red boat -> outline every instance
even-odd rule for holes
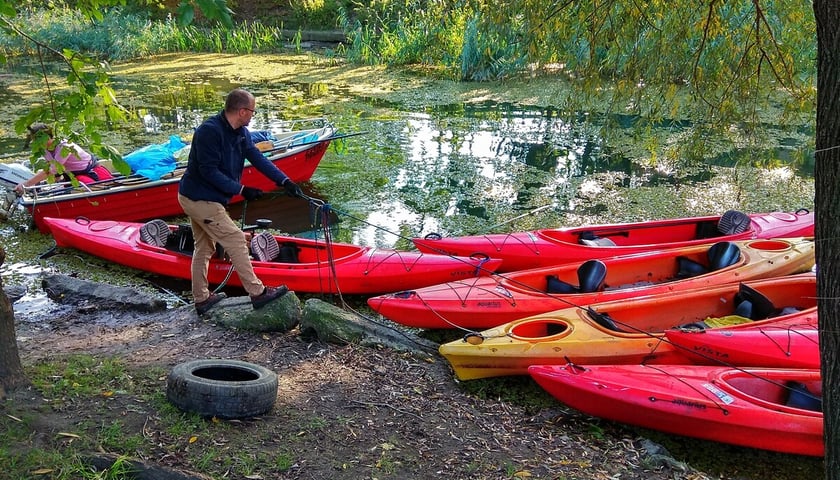
[[[751,240],[691,246],[547,267],[461,280],[417,289],[368,298],[368,305],[382,315],[398,323],[419,328],[491,328],[517,319],[571,306],[584,306],[592,303],[631,298],[666,292],[677,292],[698,288],[806,272],[813,267],[815,260],[814,242],[810,239]]]
[[[74,187],[68,182],[42,184],[27,188],[20,200],[21,205],[31,213],[36,227],[43,233],[49,233],[43,218],[48,217],[58,218],[83,216],[92,219],[135,221],[179,215],[183,213],[177,199],[180,178],[185,169],[185,165],[180,165],[172,172],[154,181],[139,175],[122,176],[118,175],[113,179]],[[323,126],[317,128],[298,130],[276,135],[275,146],[266,152],[268,158],[293,181],[300,182],[309,180],[322,159],[335,132],[334,126],[325,122]],[[247,162],[242,175],[242,183],[266,191],[271,191],[278,187]],[[242,196],[235,196],[230,203],[242,201]]]
[[[292,237],[272,236],[278,249],[287,256],[273,260],[253,260],[255,274],[268,286],[286,285],[292,290],[300,292],[359,294],[370,294],[414,286],[427,285],[489,273],[500,264],[499,260],[475,257],[454,257],[376,248]],[[48,218],[43,219],[59,247],[71,247],[122,265],[161,275],[186,279],[190,278],[192,235],[181,236],[179,226],[166,225],[162,220],[154,220],[145,224],[104,220]],[[210,263],[208,277],[211,284],[222,284],[227,278],[227,286],[241,286],[238,275],[230,275],[232,264],[224,258],[213,258]],[[166,239],[159,239],[156,245],[141,241],[141,230],[155,223],[164,225],[156,230],[165,232]]]
[[[529,367],[528,372],[546,391],[562,402],[587,414],[610,420],[681,435],[748,447],[801,455],[824,456],[821,376],[819,369],[764,369],[677,365],[605,365],[584,367],[568,364],[551,366],[541,365]]]
[[[681,350],[691,360],[697,363],[707,364],[713,361],[726,365],[760,367],[803,368],[820,369],[819,338],[817,320],[817,306],[798,312],[786,321],[757,326],[739,325],[713,329],[699,329],[688,327],[666,330],[665,335],[670,343]]]
[[[425,252],[458,255],[482,254],[503,260],[499,273],[579,261],[715,242],[762,238],[814,236],[814,215],[807,210],[801,209],[793,213],[779,212],[749,215],[732,210],[718,216],[683,218],[633,223],[611,224],[499,234],[445,238],[435,234],[412,240],[418,249]]]

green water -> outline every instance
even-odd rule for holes
[[[105,133],[105,139],[124,153],[178,134],[186,139],[203,119],[221,109],[224,95],[233,87],[244,87],[256,94],[258,112],[251,126],[255,129],[281,130],[289,120],[325,116],[344,133],[368,132],[333,144],[309,183],[304,185],[306,192],[327,202],[334,211],[333,240],[377,246],[409,248],[409,237],[435,232],[453,235],[521,230],[559,226],[718,214],[731,208],[752,212],[814,208],[813,150],[808,127],[765,126],[774,140],[760,149],[718,146],[701,162],[689,162],[653,154],[654,146],[676,143],[693,128],[688,121],[663,122],[642,136],[632,128],[635,118],[563,112],[557,100],[555,82],[534,80],[496,84],[467,84],[435,80],[399,71],[342,65],[312,55],[272,56],[170,55],[157,59],[116,66],[114,80],[120,99],[138,115],[136,121]],[[42,258],[52,245],[50,237],[26,228],[23,211],[0,227],[7,258],[2,270],[5,285],[26,285],[30,295],[14,305],[19,321],[44,321],[58,306],[44,300],[38,277],[45,272],[73,273],[87,279],[131,286],[165,296],[173,305],[189,300],[189,282],[168,282],[73,251]],[[313,229],[310,205],[279,194],[248,204],[245,219],[271,218],[279,231],[310,236],[323,234]],[[0,78],[0,106],[7,118],[17,118],[32,104],[45,101],[42,83],[11,74]],[[8,162],[25,155],[9,121],[0,127],[0,152]],[[757,452],[749,454],[772,470],[788,463],[787,457]],[[691,443],[668,445],[677,455],[691,457]],[[819,471],[819,460],[805,459],[799,462],[809,472]],[[726,457],[720,460],[726,468],[739,459]],[[238,219],[243,207],[235,205],[230,212]],[[605,124],[620,127],[606,133]],[[712,146],[726,142],[710,139]]]
[[[701,162],[670,159],[651,146],[678,142],[692,131],[691,121],[664,121],[642,134],[633,128],[636,118],[563,111],[551,103],[559,98],[557,82],[547,79],[492,84],[440,81],[402,71],[346,65],[311,54],[284,56],[178,55],[114,66],[113,79],[119,99],[136,114],[136,120],[104,133],[105,140],[125,154],[151,143],[165,142],[172,133],[187,139],[202,120],[220,110],[226,93],[235,86],[250,89],[257,97],[258,110],[250,127],[276,131],[287,127],[290,120],[325,116],[344,133],[366,133],[333,143],[305,190],[328,203],[335,213],[334,240],[383,247],[409,248],[408,238],[433,232],[452,235],[500,232],[559,226],[713,214],[732,208],[753,212],[813,208],[813,153],[807,127],[765,126],[774,140],[760,148],[724,147],[724,142],[710,138],[709,156]],[[315,236],[308,205],[277,195],[249,204],[246,221],[268,216],[280,232]],[[0,99],[8,119],[23,114],[29,105],[45,101],[43,82],[11,73],[1,79]],[[22,155],[22,141],[6,123],[0,130],[0,152],[8,162]],[[24,260],[11,250],[10,261]],[[8,234],[19,235],[19,228],[7,229]],[[231,210],[236,217],[242,213],[238,207]]]

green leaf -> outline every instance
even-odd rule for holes
[[[180,4],[177,10],[177,17],[179,25],[184,26],[190,25],[194,20],[194,16],[195,14],[193,6],[185,0],[180,3]]]
[[[18,2],[17,1],[13,2],[9,2],[2,0],[0,0],[0,15],[7,17],[12,18],[17,16],[17,12],[14,7]]]

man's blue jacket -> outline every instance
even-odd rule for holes
[[[185,172],[180,180],[179,193],[195,201],[211,201],[227,205],[234,195],[238,195],[242,187],[240,181],[246,157],[255,168],[281,187],[288,177],[270,161],[256,148],[246,127],[233,128],[222,111],[203,122],[194,133]]]

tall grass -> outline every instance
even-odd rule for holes
[[[465,80],[487,80],[503,78],[520,71],[524,64],[523,56],[518,53],[520,31],[515,28],[498,29],[484,21],[481,13],[469,2],[445,2],[430,0],[404,0],[400,2],[373,2],[366,6],[355,6],[355,10],[339,7],[339,24],[347,35],[349,42],[346,52],[347,60],[368,64],[381,63],[395,65],[420,64],[441,68],[449,77]]]
[[[348,6],[333,0],[311,0],[296,4],[295,16],[321,28],[330,28],[337,22],[350,41],[337,50],[355,63],[400,65],[419,64],[442,69],[449,77],[467,80],[485,80],[505,77],[523,66],[509,58],[518,58],[513,48],[516,44],[510,39],[516,30],[488,33],[479,19],[480,15],[466,2],[440,2],[432,0],[407,0]],[[181,26],[173,17],[155,18],[143,12],[121,8],[108,9],[100,22],[88,21],[70,8],[53,9],[24,11],[17,19],[22,29],[38,41],[57,49],[70,48],[104,60],[121,61],[174,52],[219,52],[244,54],[281,51],[300,44],[300,37],[290,39],[284,37],[281,26],[264,25],[257,21],[239,23],[232,30],[200,25]],[[0,49],[9,59],[31,57],[36,53],[35,46],[24,38],[4,32],[0,34]]]
[[[181,26],[171,16],[159,21],[141,13],[128,13],[117,8],[109,10],[100,22],[87,21],[72,9],[55,9],[24,12],[17,20],[22,29],[38,41],[56,49],[70,48],[106,60],[117,61],[141,58],[164,53],[195,51],[202,52],[250,53],[280,51],[284,49],[287,41],[283,36],[281,27],[267,26],[258,22],[242,23],[230,30],[197,25]],[[21,37],[3,32],[0,36],[0,49],[9,58],[31,56],[36,54],[35,45]]]

